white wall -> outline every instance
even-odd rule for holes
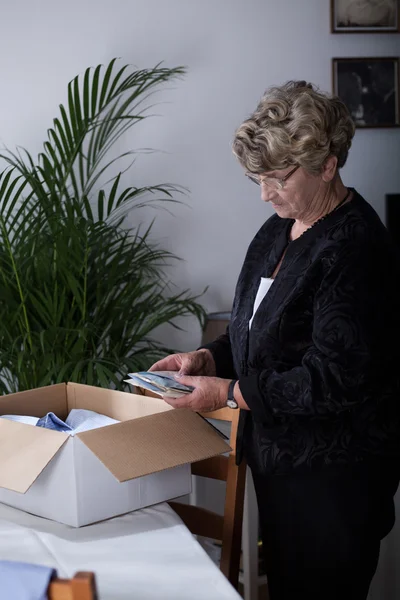
[[[314,82],[327,91],[331,89],[331,56],[396,55],[400,53],[399,35],[331,35],[329,25],[329,0],[116,0],[73,0],[63,3],[46,0],[3,0],[0,37],[1,94],[0,99],[0,141],[10,147],[21,145],[37,152],[60,102],[65,101],[66,82],[87,67],[117,56],[140,67],[152,66],[163,59],[168,66],[187,65],[188,73],[184,80],[176,82],[158,97],[164,103],[155,110],[160,115],[130,134],[128,147],[150,146],[165,152],[142,158],[129,175],[131,182],[152,183],[165,180],[180,183],[190,189],[187,206],[173,206],[174,217],[162,211],[158,214],[154,234],[170,249],[184,259],[169,274],[180,288],[188,288],[197,293],[210,286],[202,301],[209,311],[229,310],[236,279],[248,241],[272,211],[258,199],[258,190],[247,181],[231,153],[230,144],[235,128],[254,108],[265,87],[294,78],[303,78]],[[400,171],[399,166],[400,130],[358,131],[344,175],[345,182],[358,188],[384,217],[384,194],[400,192]],[[186,332],[164,331],[159,336],[182,349],[189,349],[199,343],[200,331],[194,320],[187,319],[183,324]],[[148,211],[144,218],[148,220],[155,212]]]
[[[25,146],[34,152],[38,150],[60,102],[65,101],[66,82],[87,67],[117,56],[140,67],[149,67],[163,59],[168,66],[187,65],[189,74],[158,97],[165,102],[156,110],[161,116],[147,123],[136,133],[132,131],[128,143],[130,147],[150,146],[165,152],[145,157],[131,171],[129,182],[139,184],[172,181],[191,188],[186,206],[173,206],[174,217],[162,212],[158,214],[154,233],[166,247],[185,259],[169,273],[180,289],[188,287],[196,293],[209,286],[203,301],[208,311],[230,310],[236,279],[248,241],[272,211],[259,200],[257,188],[248,182],[231,154],[230,144],[235,128],[253,110],[266,86],[297,78],[310,80],[326,90],[331,90],[331,58],[335,56],[392,56],[400,54],[399,35],[330,35],[329,30],[329,0],[73,0],[63,3],[52,0],[3,0],[1,4],[0,37],[0,141],[10,147]],[[378,130],[357,131],[349,161],[343,172],[345,183],[356,187],[384,217],[384,194],[400,192],[400,130]],[[200,342],[200,329],[193,320],[185,320],[183,333],[164,331],[159,335],[181,349],[190,349]],[[149,212],[142,217],[148,221],[154,214]]]

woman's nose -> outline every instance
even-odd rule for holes
[[[270,187],[266,185],[261,185],[261,199],[265,202],[267,202],[273,200],[276,196],[276,191]]]

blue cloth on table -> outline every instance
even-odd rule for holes
[[[55,569],[48,567],[26,563],[7,561],[0,561],[0,598],[6,600],[47,600],[47,591],[51,578],[56,574]]]
[[[119,421],[93,411],[82,409],[72,409],[69,414],[65,422],[63,421],[52,412],[47,413],[45,416],[39,419],[31,416],[9,415],[2,415],[1,418],[5,418],[11,420],[58,431],[62,431],[72,435],[85,431],[117,423],[119,423]]]

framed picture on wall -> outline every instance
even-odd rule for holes
[[[349,109],[356,126],[360,128],[383,127],[400,127],[399,73],[400,58],[382,57],[362,58],[332,58],[333,86],[333,92],[341,98]]]
[[[400,0],[331,0],[331,32],[334,33],[393,33],[400,32]]]

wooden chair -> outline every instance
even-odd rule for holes
[[[239,466],[236,465],[236,438],[238,423],[239,411],[226,408],[220,410],[201,414],[206,418],[216,419],[231,422],[230,446],[232,450],[228,456],[218,456],[192,464],[192,474],[226,482],[226,488],[224,512],[223,516],[198,506],[183,504],[176,502],[170,502],[171,506],[193,534],[221,541],[221,554],[220,569],[234,587],[238,588],[239,569],[241,549],[243,509],[246,473],[246,465],[243,460]]]
[[[226,482],[225,504],[223,516],[197,506],[173,502],[169,503],[174,510],[193,534],[221,541],[221,554],[220,569],[234,587],[238,589],[239,570],[241,550],[243,511],[246,476],[246,464],[243,460],[240,465],[236,466],[236,439],[238,426],[239,410],[224,408],[213,412],[201,413],[204,418],[231,422],[231,430],[229,443],[232,449],[229,456],[220,456],[197,462],[192,464],[192,474]],[[212,313],[207,316],[201,343],[205,343],[224,333],[230,318],[230,313]],[[135,393],[143,394],[144,390],[136,388]],[[145,395],[154,395],[146,391]]]
[[[224,408],[212,412],[200,413],[204,418],[231,422],[231,430],[229,444],[232,449],[228,456],[219,456],[192,463],[192,474],[226,482],[224,514],[220,515],[206,509],[194,505],[175,502],[169,502],[170,505],[193,534],[221,541],[221,554],[220,569],[234,587],[238,588],[239,569],[241,549],[243,510],[246,475],[246,464],[243,460],[240,465],[236,466],[236,440],[239,416],[239,410]],[[150,392],[139,388],[134,388],[135,393],[152,397],[160,397]]]
[[[48,590],[48,600],[97,600],[97,594],[94,574],[90,572],[79,572],[71,579],[62,579],[56,578],[51,581]]]
[[[244,596],[245,600],[252,600],[258,597],[260,581],[259,572],[259,548],[258,544],[259,536],[258,509],[256,495],[252,478],[250,472],[247,470],[246,479],[246,489],[244,497],[243,524],[242,554],[243,564],[243,580]],[[230,312],[215,312],[207,315],[201,343],[207,343],[212,341],[225,332],[231,316]],[[263,576],[261,579],[265,582],[267,577]]]

